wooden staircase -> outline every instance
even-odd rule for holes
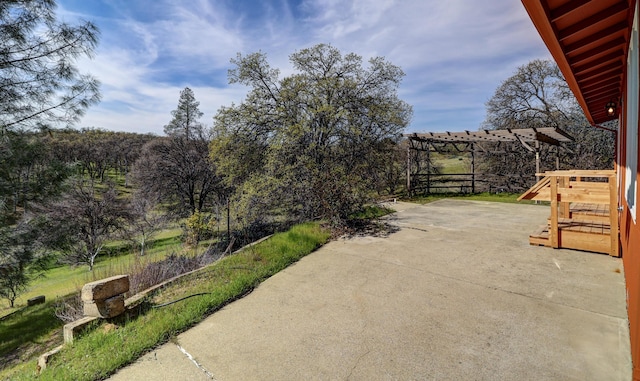
[[[551,214],[546,224],[529,236],[529,244],[560,248],[565,248],[603,253],[618,257],[619,253],[618,228],[618,216],[615,212],[617,204],[617,192],[615,171],[596,170],[596,171],[580,170],[544,172],[542,179],[521,196],[517,200],[537,200],[550,202]]]

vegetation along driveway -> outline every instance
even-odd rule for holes
[[[392,229],[387,235],[358,237],[334,241],[261,284],[253,293],[215,313],[206,320],[113,376],[113,380],[180,379],[250,380],[410,380],[630,380],[629,336],[625,307],[624,277],[621,260],[598,254],[530,246],[527,235],[547,219],[549,207],[456,200],[443,200],[426,205],[394,204],[398,212],[386,218]]]

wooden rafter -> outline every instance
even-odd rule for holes
[[[570,135],[560,129],[552,127],[546,127],[544,128],[510,129],[500,130],[486,130],[454,132],[433,133],[435,132],[404,134],[404,136],[411,140],[445,143],[460,143],[483,142],[514,142],[529,143],[539,141],[552,145],[558,145],[572,141],[573,139]]]

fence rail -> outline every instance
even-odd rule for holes
[[[411,174],[411,194],[454,193],[499,192],[510,192],[519,193],[525,190],[537,181],[533,176],[525,178],[520,175],[506,174],[495,174],[461,173],[454,174],[448,173],[441,174],[431,173],[427,174],[423,173]]]

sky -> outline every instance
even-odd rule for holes
[[[514,74],[518,67],[534,59],[551,58],[520,1],[513,0],[156,0],[58,0],[58,18],[64,22],[93,21],[101,31],[99,44],[92,59],[82,59],[77,64],[82,72],[93,74],[101,83],[102,102],[91,107],[76,126],[161,135],[177,105],[180,91],[188,86],[192,89],[204,115],[200,122],[209,127],[220,107],[240,103],[250,89],[240,84],[228,84],[227,71],[233,67],[229,61],[239,53],[244,55],[260,51],[266,54],[271,67],[279,68],[283,77],[294,73],[288,57],[294,52],[322,43],[334,46],[344,54],[353,53],[360,55],[365,63],[371,58],[381,56],[404,71],[405,76],[398,90],[399,97],[413,106],[413,118],[405,133],[477,130],[485,119],[485,105],[502,81]]]

